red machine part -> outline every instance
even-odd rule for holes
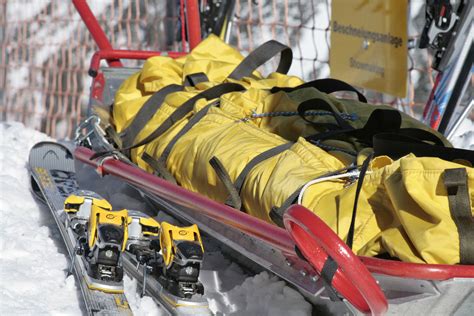
[[[344,242],[317,216],[307,209],[300,205],[293,205],[287,211],[284,216],[284,223],[287,230],[304,256],[316,270],[320,275],[329,257],[337,264],[337,269],[331,280],[325,280],[329,283],[344,297],[354,306],[359,310],[367,314],[378,315],[384,314],[388,308],[388,304],[385,296],[377,282],[370,273],[367,268]]]

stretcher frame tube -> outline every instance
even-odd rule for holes
[[[294,248],[295,244],[289,235],[285,230],[227,206],[211,200],[204,196],[190,191],[170,183],[134,166],[115,159],[106,159],[101,166],[106,174],[110,174],[147,191],[156,194],[222,222],[252,236],[259,238],[285,254],[294,257],[295,253]],[[389,276],[440,281],[455,278],[474,278],[474,265],[418,264],[360,256],[359,257],[371,273],[377,273]],[[84,147],[78,147],[75,151],[74,155],[76,159],[94,167],[99,167],[99,162],[91,159],[94,152]]]
[[[106,59],[106,60],[117,59],[145,60],[151,57],[158,56],[168,56],[172,58],[177,58],[185,55],[188,53],[178,52],[169,52],[149,51],[127,50],[114,50],[104,50],[96,51],[92,57],[89,70],[89,75],[93,77],[97,75],[100,65],[100,61]]]
[[[182,1],[186,1],[186,13],[187,17],[186,22],[188,35],[189,45],[190,50],[196,47],[201,41],[201,34],[200,15],[198,1],[196,0],[180,0]]]
[[[474,265],[456,265],[434,264],[410,263],[391,260],[380,259],[371,257],[359,256],[361,260],[367,267],[371,273],[375,273],[392,276],[417,279],[442,281],[454,278],[467,278],[471,279],[474,278]]]
[[[87,0],[72,0],[72,2],[82,19],[100,50],[112,50],[113,48],[105,33],[95,17],[86,1]],[[122,63],[117,59],[108,59],[107,62],[110,67],[123,67]]]

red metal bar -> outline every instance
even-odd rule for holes
[[[98,46],[100,50],[111,50],[113,49],[111,44],[100,25],[95,17],[86,1],[87,0],[72,0],[72,2],[92,36],[94,40]],[[109,66],[114,67],[122,67],[122,63],[117,59],[107,59]]]
[[[285,230],[224,205],[211,200],[203,196],[167,182],[134,166],[129,165],[117,160],[105,160],[102,166],[105,173],[113,175],[150,192],[172,200],[179,204],[192,209],[240,230],[245,233],[259,238],[271,245],[276,249],[295,257],[294,242]],[[433,280],[445,280],[456,277],[463,278],[474,278],[474,265],[468,265],[419,264],[365,257],[359,257],[371,272],[398,277]],[[78,147],[74,154],[76,159],[97,168],[99,164],[96,160],[90,160],[94,152],[84,147]]]
[[[392,276],[407,278],[411,278],[429,280],[438,280],[440,281],[455,278],[474,278],[474,265],[455,265],[433,264],[411,263],[380,259],[371,257],[358,256],[361,260],[368,268],[373,273],[377,273]]]
[[[187,25],[187,21],[184,6],[184,0],[181,0],[180,3],[180,9],[181,35],[181,39],[182,49],[183,51],[187,51],[187,45],[186,41],[188,41],[190,40],[186,38],[187,30],[186,32]]]
[[[187,29],[189,44],[191,50],[198,45],[201,41],[201,35],[200,14],[199,9],[198,0],[186,0]]]
[[[370,273],[367,268],[343,241],[316,215],[301,205],[293,205],[285,212],[284,219],[284,223],[287,230],[294,240],[303,254],[320,275],[330,258],[337,264],[335,273],[328,282],[356,308],[366,314],[370,312],[373,315],[382,315],[387,311],[388,305],[387,300],[384,294],[374,278]]]
[[[176,58],[187,55],[183,52],[170,52],[148,51],[122,50],[101,50],[94,53],[92,57],[90,66],[89,71],[89,75],[93,77],[97,75],[100,65],[100,61],[104,59],[108,60],[115,59],[124,59],[145,60],[151,57],[156,56],[164,55],[172,58]]]
[[[178,204],[210,217],[224,223],[250,235],[261,239],[285,253],[294,254],[294,244],[285,230],[242,212],[237,211],[232,208],[209,199],[203,196],[172,184],[142,170],[137,167],[126,164],[118,160],[112,159],[106,159],[101,166],[105,174],[113,175],[147,191],[173,201]],[[77,159],[96,168],[99,166],[97,160],[90,160],[94,152],[84,147],[78,147],[74,154]]]

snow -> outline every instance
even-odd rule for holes
[[[35,201],[29,190],[29,178],[26,166],[30,148],[39,141],[51,140],[44,134],[24,127],[20,122],[1,122],[0,127],[0,217],[2,221],[0,228],[0,303],[0,315],[81,315],[84,309],[80,301],[80,293],[73,276],[67,276],[69,261],[58,230],[49,211]],[[205,296],[209,302],[212,312],[218,315],[310,315],[312,307],[301,295],[275,276],[265,272],[250,277],[238,266],[212,247],[207,248],[205,243],[206,251],[200,278],[205,288]],[[125,293],[135,315],[165,315],[166,313],[148,296],[140,297],[136,279],[124,277]],[[123,193],[110,194],[112,204],[126,200],[130,203],[129,197]],[[138,201],[131,201],[138,209],[144,205]]]
[[[141,288],[138,288],[137,280],[131,278],[127,276],[124,276],[124,282],[125,292],[130,306],[135,316],[136,315],[149,316],[168,315],[164,311],[157,306],[151,297],[147,296],[141,297],[140,292]]]
[[[45,9],[48,4],[47,2],[41,2],[37,0],[24,0],[20,3],[11,1],[6,7],[7,9],[7,15],[13,17],[20,17],[24,20],[32,19],[34,16],[38,15],[41,11]],[[29,10],[25,10],[26,7]]]
[[[0,228],[0,302],[0,315],[22,314],[29,315],[49,314],[54,315],[75,315],[80,314],[81,310],[78,298],[78,291],[74,284],[74,278],[66,278],[66,271],[68,267],[68,261],[65,255],[65,247],[57,242],[59,238],[59,231],[55,230],[53,219],[44,209],[40,209],[29,192],[29,179],[26,165],[29,149],[37,142],[47,140],[48,136],[30,129],[26,129],[19,123],[0,124],[0,217],[2,221]]]
[[[474,121],[466,117],[462,122],[454,135],[451,141],[454,147],[458,148],[462,148],[470,150],[474,150]]]
[[[266,271],[260,273],[253,277],[246,278],[241,268],[236,264],[231,262],[220,253],[216,252],[207,252],[204,261],[204,267],[201,273],[201,278],[206,290],[205,296],[208,300],[210,305],[211,311],[217,315],[276,315],[289,316],[310,315],[312,309],[310,304],[304,300],[300,294],[287,286],[284,281],[279,280],[276,276],[272,276]]]

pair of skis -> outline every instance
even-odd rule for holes
[[[122,276],[125,272],[138,280],[142,284],[143,294],[147,293],[151,296],[172,315],[211,315],[206,298],[196,294],[203,294],[203,287],[198,281],[199,271],[202,260],[203,250],[199,232],[196,225],[189,227],[177,227],[164,222],[160,224],[150,217],[138,211],[129,210],[113,211],[111,205],[103,198],[91,191],[80,190],[76,179],[74,159],[70,151],[60,144],[49,142],[40,142],[31,149],[29,159],[29,168],[32,180],[32,190],[36,197],[48,205],[59,229],[71,259],[71,272],[74,272],[83,296],[88,315],[133,315],[124,292]]]

